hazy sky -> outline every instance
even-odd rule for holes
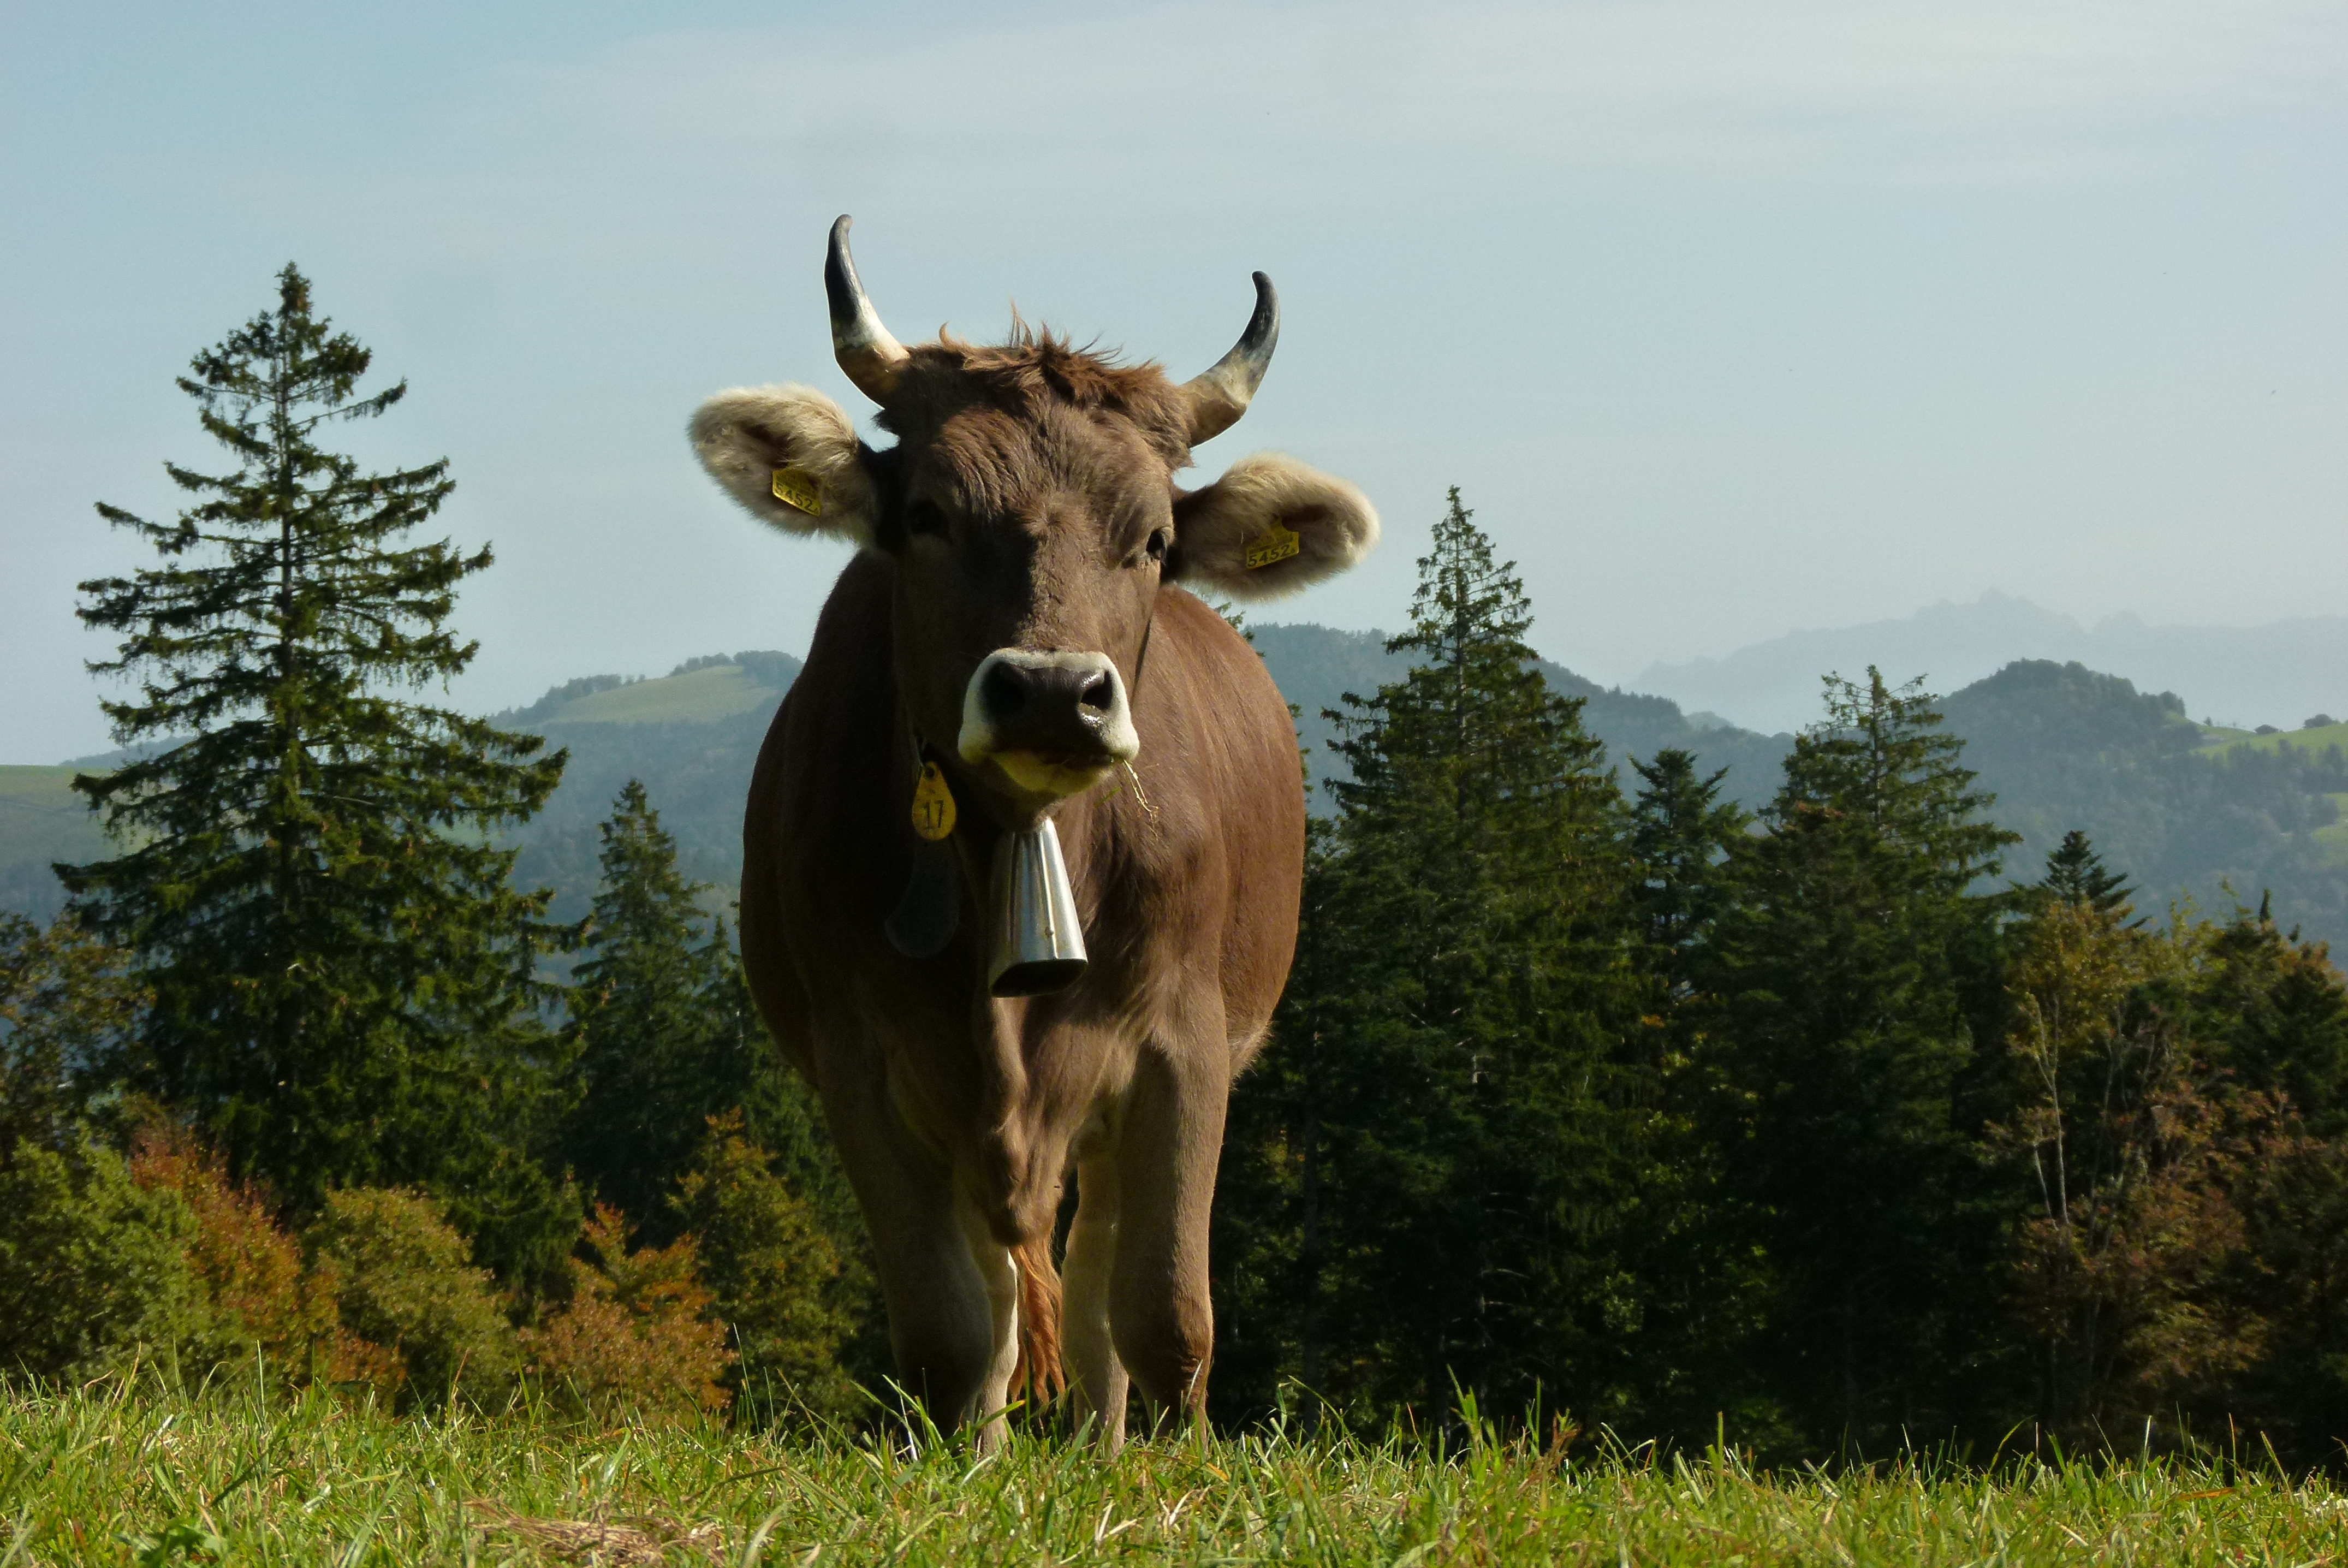
[[[298,259],[325,309],[413,390],[362,442],[378,460],[454,459],[448,532],[499,551],[458,613],[484,648],[458,700],[493,708],[589,671],[661,672],[689,655],[756,646],[800,650],[843,552],[766,533],[718,499],[680,434],[701,396],[736,384],[803,378],[868,411],[830,362],[819,268],[829,220],[853,211],[862,273],[898,336],[1000,334],[1010,307],[1194,374],[1238,334],[1259,266],[1282,287],[1284,335],[1254,412],[1199,455],[1206,473],[1260,446],[1282,449],[1362,483],[1387,519],[1385,547],[1355,575],[1266,612],[1267,618],[1393,626],[1446,485],[1457,483],[1527,578],[1543,652],[1602,680],[1805,626],[1867,622],[1996,586],[2075,614],[2232,624],[2342,610],[2348,561],[2348,9],[2335,0],[1907,5],[1664,0],[1505,5],[715,5],[5,4],[0,44],[0,761],[47,761],[107,744],[81,660],[106,651],[71,618],[74,582],[139,559],[90,510],[96,499],[168,517],[176,503],[160,463],[214,461],[172,379],[192,353],[272,302],[274,269]]]

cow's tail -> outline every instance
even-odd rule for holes
[[[1067,1386],[1061,1347],[1062,1284],[1051,1256],[1051,1233],[1047,1231],[1012,1250],[1019,1278],[1018,1357],[1009,1386],[1013,1398],[1025,1397],[1030,1409],[1038,1409],[1056,1400]]]

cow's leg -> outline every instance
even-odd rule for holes
[[[1001,1417],[1008,1400],[1008,1386],[1017,1363],[1019,1277],[1011,1252],[995,1241],[974,1208],[965,1202],[959,1208],[968,1253],[985,1289],[992,1344],[975,1413],[983,1422],[980,1434],[982,1448],[991,1449],[1001,1440],[1006,1426]]]
[[[989,1283],[973,1253],[948,1169],[911,1136],[895,1111],[876,1067],[873,1070],[825,1073],[819,1085],[839,1154],[856,1193],[873,1244],[876,1268],[887,1311],[898,1380],[906,1391],[921,1400],[938,1427],[950,1432],[980,1414],[997,1345]],[[864,1062],[879,1063],[879,1051],[862,1053]]]
[[[1077,1162],[1078,1203],[1070,1232],[1064,1268],[1064,1336],[1071,1376],[1072,1410],[1077,1423],[1093,1418],[1096,1438],[1105,1450],[1113,1454],[1122,1446],[1129,1379],[1112,1341],[1110,1323],[1111,1285],[1117,1235],[1117,1169],[1114,1152],[1101,1146],[1087,1151]]]
[[[1147,1401],[1153,1426],[1202,1413],[1214,1334],[1207,1262],[1210,1210],[1229,1095],[1229,1055],[1218,1006],[1210,1026],[1152,1041],[1144,1050],[1128,1095],[1116,1150],[1119,1206],[1110,1297],[1110,1316],[1116,1349]]]

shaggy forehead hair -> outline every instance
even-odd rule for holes
[[[1128,422],[1170,470],[1189,465],[1189,409],[1181,393],[1155,362],[1126,366],[1045,330],[1035,331],[1015,318],[1010,342],[994,346],[969,344],[942,331],[938,342],[913,346],[887,407],[876,417],[879,425],[910,443],[931,439],[950,417],[974,407],[989,408],[1031,428],[1049,429],[1062,410],[1093,418],[1116,416]]]

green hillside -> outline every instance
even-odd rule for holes
[[[2024,837],[2008,861],[2009,871],[2028,877],[2068,829],[2085,830],[2110,864],[2135,882],[2147,912],[2188,894],[2206,912],[2223,915],[2238,900],[2254,908],[2271,893],[2277,921],[2348,948],[2348,827],[2340,810],[2348,799],[2348,762],[2338,747],[2302,743],[2337,733],[2342,726],[2261,737],[2192,724],[2174,694],[2139,692],[2126,679],[2049,661],[2021,661],[1943,699],[1949,728],[1968,740],[1964,761],[1998,797],[1993,816]]]
[[[2205,753],[2216,754],[2241,750],[2254,750],[2274,753],[2288,749],[2319,754],[2336,747],[2348,754],[2348,721],[2294,730],[2279,730],[2263,736],[2239,730],[2210,730],[2202,748]]]
[[[2275,758],[2289,754],[2314,761],[2321,759],[2338,770],[2348,757],[2348,721],[2260,734],[2237,729],[2205,729],[2205,742],[2197,754],[2214,759],[2255,753]],[[2333,868],[2348,868],[2348,792],[2327,792],[2327,797],[2339,815],[2337,820],[2312,830],[2310,837],[2322,851],[2325,863]]]
[[[0,766],[0,908],[46,920],[62,906],[63,895],[50,869],[52,861],[92,860],[104,851],[107,841],[84,800],[70,790],[69,782],[79,769],[70,766]]]
[[[739,880],[741,813],[756,757],[774,711],[801,666],[795,656],[771,651],[749,651],[691,659],[665,676],[633,681],[613,676],[586,677],[556,688],[530,707],[493,716],[501,727],[538,733],[571,754],[562,784],[543,812],[514,836],[522,851],[515,873],[522,883],[556,889],[555,916],[565,921],[584,915],[594,892],[601,842],[599,829],[620,789],[632,779],[641,780],[678,845],[680,867],[687,875],[712,885],[720,903],[731,898]]]
[[[2330,863],[2336,866],[2348,867],[2348,792],[2334,792],[2328,796],[2339,814],[2339,819],[2328,825],[2314,830],[2312,835],[2314,841],[2324,848]]]
[[[774,692],[756,681],[743,666],[729,665],[702,667],[669,676],[636,681],[572,697],[540,717],[540,722],[564,724],[714,723],[757,710],[770,704]]]
[[[30,857],[69,858],[72,854],[95,851],[104,841],[86,802],[69,789],[70,781],[79,769],[70,766],[0,766],[0,865]]]

